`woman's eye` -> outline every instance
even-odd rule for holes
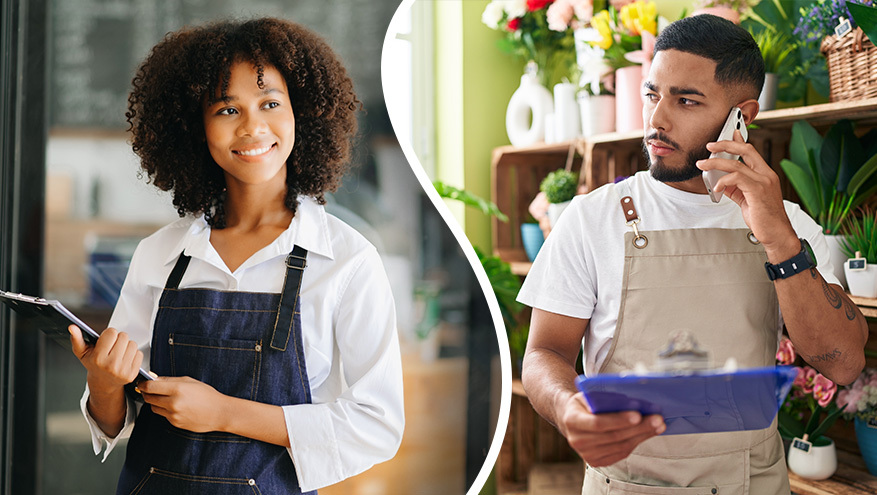
[[[223,108],[216,113],[219,115],[228,115],[235,114],[237,113],[236,109],[232,108]]]
[[[280,103],[275,101],[272,101],[267,103],[263,106],[266,108],[272,109],[277,107],[280,106]]]

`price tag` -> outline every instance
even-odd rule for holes
[[[799,438],[795,438],[792,443],[791,447],[799,450],[805,453],[809,453],[812,447],[812,443],[806,440]]]
[[[847,261],[847,268],[851,271],[865,271],[867,268],[867,261],[865,258],[857,257],[856,258],[852,258]]]
[[[835,28],[835,35],[840,38],[847,34],[852,30],[850,21],[848,19],[841,17],[839,24]]]
[[[877,418],[872,418],[867,421],[867,425],[870,429],[871,428],[877,429]]]

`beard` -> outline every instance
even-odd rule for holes
[[[644,138],[642,145],[643,149],[651,176],[657,180],[665,183],[684,182],[692,179],[701,176],[702,172],[696,165],[697,161],[710,158],[711,152],[705,148],[708,141],[703,143],[687,153],[681,166],[675,167],[666,164],[663,157],[655,157],[653,161],[648,153],[647,140],[656,139],[664,142],[679,150],[679,145],[661,132],[654,132]],[[722,123],[710,135],[718,136],[719,132],[721,131]]]

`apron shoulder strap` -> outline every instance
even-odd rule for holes
[[[616,184],[616,191],[620,198],[620,204],[625,220],[625,224],[633,229],[634,236],[632,242],[637,249],[644,249],[648,243],[648,238],[639,232],[637,225],[641,220],[635,206],[631,193],[630,186],[627,179]]]
[[[286,350],[294,322],[295,311],[301,307],[298,303],[303,273],[306,266],[307,250],[296,245],[286,259],[287,268],[272,339],[270,345],[273,349],[281,351]]]
[[[191,257],[181,253],[166,282],[165,289],[169,289],[173,290],[178,289],[179,285],[184,274],[191,259]]]

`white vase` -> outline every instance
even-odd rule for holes
[[[553,203],[549,204],[548,212],[548,216],[550,224],[552,228],[556,225],[556,223],[560,216],[563,212],[569,205],[572,202],[570,201],[559,203]]]
[[[577,86],[571,83],[559,83],[554,86],[554,137],[557,142],[571,141],[580,135],[580,115],[576,98],[576,94]]]
[[[848,256],[841,250],[840,239],[844,236],[838,235],[824,235],[829,249],[830,261],[833,269],[833,273],[839,281],[842,287],[847,288],[847,286],[844,271],[844,265],[848,258]]]
[[[578,101],[581,118],[582,134],[585,138],[598,134],[613,132],[615,131],[615,95],[590,95],[585,92],[581,92],[578,97]]]
[[[847,286],[850,294],[855,296],[869,298],[877,298],[877,266],[873,265],[868,265],[866,270],[850,270],[846,262],[844,268]]]
[[[550,91],[539,83],[535,69],[528,67],[527,71],[521,78],[521,84],[513,94],[508,104],[506,116],[506,129],[511,144],[518,147],[531,145],[543,141],[545,134],[545,124],[547,115],[554,112],[552,95]]]
[[[796,446],[796,441],[801,440],[795,437],[789,450],[787,461],[789,470],[802,478],[814,480],[823,480],[828,478],[834,474],[837,468],[837,456],[834,442],[830,439],[830,444],[826,446],[819,446],[811,445],[807,451],[801,449]]]
[[[778,75],[775,73],[766,73],[763,88],[758,100],[760,111],[767,110],[773,110],[776,106],[778,83]]]

